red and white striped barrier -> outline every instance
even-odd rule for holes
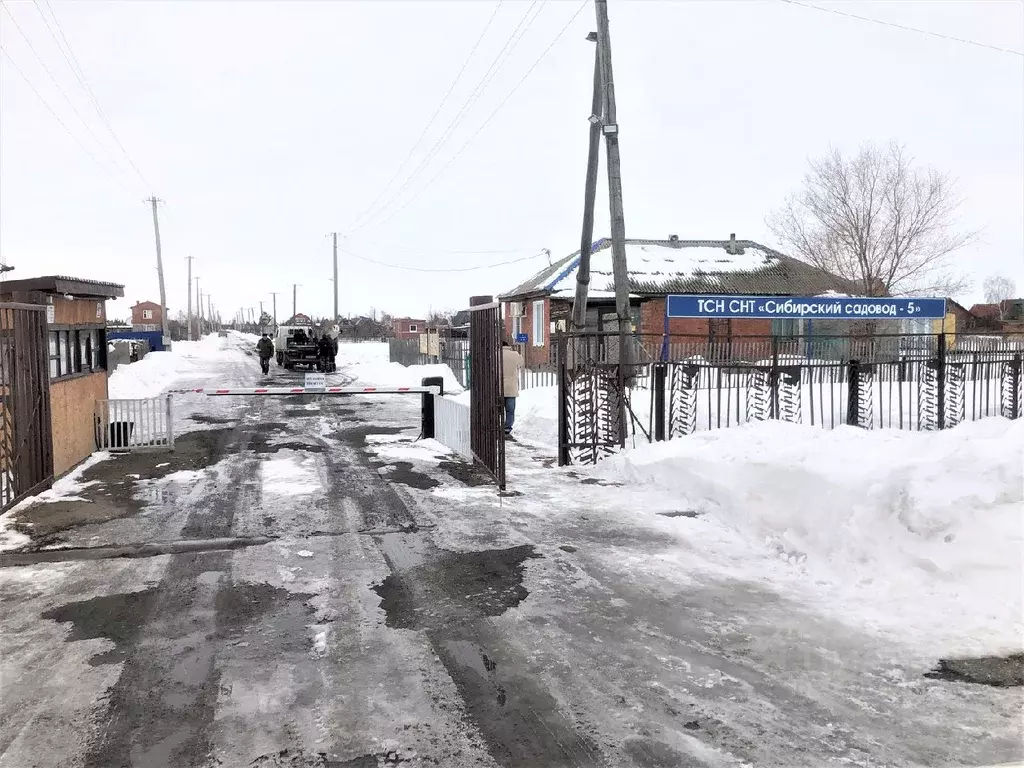
[[[270,396],[279,395],[325,394],[332,395],[385,394],[405,394],[428,393],[435,395],[440,395],[440,388],[432,386],[413,386],[409,387],[269,387],[261,388],[228,388],[185,390],[183,392],[203,393],[209,396],[252,395]]]

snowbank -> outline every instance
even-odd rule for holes
[[[200,371],[199,361],[214,359],[224,359],[225,354],[243,355],[242,350],[254,347],[258,337],[253,335],[231,332],[227,338],[212,334],[198,341],[184,341],[174,342],[171,350],[149,353],[136,363],[121,365],[110,375],[108,383],[109,397],[113,399],[138,399],[154,397],[173,385],[175,380]]]
[[[681,507],[704,513],[694,520],[680,519],[688,538],[701,542],[710,557],[736,577],[765,579],[817,601],[842,620],[888,632],[916,648],[935,654],[1002,653],[1024,647],[1022,616],[1024,521],[1024,423],[992,418],[941,432],[868,431],[844,427],[829,431],[779,422],[766,422],[645,446],[607,459],[592,471],[600,477],[673,494]],[[716,536],[716,527],[730,535]]]
[[[336,361],[338,368],[346,373],[356,376],[356,383],[369,386],[390,387],[420,386],[423,378],[435,376],[441,376],[444,381],[444,389],[446,393],[461,393],[463,389],[449,367],[443,364],[404,366],[398,363],[389,362],[389,345],[380,343],[340,343]]]

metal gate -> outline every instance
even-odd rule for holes
[[[470,439],[473,456],[494,478],[500,490],[505,490],[505,451],[502,346],[503,331],[500,306],[490,295],[470,299],[470,356],[472,367],[470,379],[471,403],[470,426]]]
[[[49,486],[53,478],[53,454],[49,389],[46,310],[44,306],[13,303],[0,303],[0,510],[5,510],[25,497]]]
[[[147,449],[163,449],[172,450],[174,446],[172,396],[168,394],[157,398],[102,400],[96,401],[95,422],[97,450],[107,450],[117,452]]]

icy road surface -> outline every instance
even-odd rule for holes
[[[709,766],[975,766],[1021,760],[1021,690],[925,679],[925,660],[766,586],[705,567],[704,542],[681,535],[671,498],[637,497],[632,509],[609,480],[553,470],[544,454],[521,444],[509,448],[510,483],[524,495],[499,500],[481,475],[437,451],[437,444],[416,444],[420,403],[416,397],[255,399],[182,396],[177,401],[178,451],[109,458],[64,481],[40,503],[4,517],[0,540],[31,547],[0,554],[0,768],[56,766],[216,766],[368,768],[375,766],[592,766],[658,768]],[[187,360],[165,361],[165,378],[176,386],[253,385],[263,381],[241,338],[205,341]],[[343,347],[336,381],[359,375],[372,385],[394,370],[354,359],[370,350]],[[275,381],[300,380],[273,368]]]

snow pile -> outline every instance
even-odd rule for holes
[[[84,501],[81,492],[97,481],[85,482],[81,479],[84,472],[96,464],[110,458],[111,454],[107,452],[97,452],[78,465],[75,469],[58,480],[48,489],[23,501],[0,516],[0,552],[17,549],[30,544],[30,537],[15,530],[11,527],[18,512],[36,504],[64,501]]]
[[[445,393],[460,393],[463,389],[449,367],[443,364],[404,366],[398,363],[389,362],[389,348],[388,344],[372,343],[341,343],[339,347],[336,362],[338,369],[356,377],[355,384],[368,386],[393,387],[420,386],[423,378],[437,376],[443,377],[444,382]]]
[[[830,431],[778,422],[766,422],[645,446],[605,460],[593,472],[601,477],[672,494],[681,508],[704,513],[694,520],[679,519],[689,540],[700,543],[713,563],[734,577],[771,580],[776,588],[788,587],[851,623],[871,625],[919,648],[938,654],[1001,653],[1022,648],[1022,607],[1024,524],[1021,513],[1024,494],[1024,423],[992,418],[940,432],[867,431],[844,427]]]
[[[110,399],[140,399],[154,397],[173,385],[177,379],[200,373],[204,369],[199,363],[213,359],[223,360],[229,355],[245,361],[244,351],[253,349],[258,338],[252,335],[233,332],[226,338],[213,334],[192,342],[184,341],[174,342],[170,351],[149,352],[136,363],[120,365],[109,377],[108,390]]]

